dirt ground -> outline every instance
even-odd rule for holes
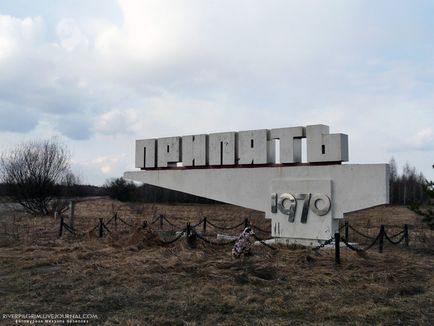
[[[16,324],[7,314],[93,314],[95,318],[87,321],[89,325],[355,325],[431,325],[434,317],[434,233],[424,227],[417,216],[404,207],[380,207],[350,214],[345,220],[362,232],[374,236],[378,231],[380,224],[386,224],[387,232],[399,231],[404,223],[410,224],[410,246],[385,244],[384,253],[379,253],[376,246],[362,254],[343,249],[341,266],[334,266],[334,250],[323,249],[316,251],[300,247],[280,247],[275,251],[261,245],[254,246],[252,256],[237,259],[231,258],[231,245],[215,246],[198,241],[196,248],[191,248],[183,238],[171,245],[162,245],[152,237],[172,239],[176,236],[175,231],[184,227],[187,222],[195,223],[205,216],[214,223],[223,226],[236,225],[248,217],[257,228],[270,229],[270,221],[264,219],[262,213],[228,205],[142,204],[123,204],[107,199],[77,203],[75,228],[83,234],[76,236],[66,232],[58,238],[59,222],[52,217],[33,217],[20,213],[0,213],[0,325]],[[107,225],[111,232],[99,239],[98,230],[88,233],[102,217],[106,223],[115,212],[133,228],[119,221]],[[175,227],[164,222],[161,233],[159,221],[151,225],[152,232],[140,228],[144,220],[149,222],[162,213]],[[367,242],[350,231],[349,238],[363,245]],[[207,236],[214,240],[217,231],[208,225]],[[266,238],[267,234],[258,233],[259,237]],[[238,234],[236,230],[224,234]]]

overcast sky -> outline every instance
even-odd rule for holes
[[[56,136],[62,139],[72,151],[74,171],[80,174],[84,183],[102,184],[106,178],[121,176],[124,171],[134,169],[134,139],[223,131],[281,127],[322,123],[330,125],[331,131],[349,134],[350,163],[388,162],[393,155],[401,167],[407,161],[432,180],[434,159],[434,1],[359,1],[345,0],[327,1],[181,0],[177,1],[113,0],[1,0],[0,5],[0,147],[2,151],[26,140]]]

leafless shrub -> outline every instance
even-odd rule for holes
[[[70,170],[70,155],[65,146],[55,140],[43,140],[24,143],[12,150],[3,154],[0,160],[1,181],[6,183],[7,193],[10,198],[23,206],[25,210],[34,214],[48,215],[55,210],[65,210],[65,201],[53,200],[67,194],[63,191],[72,185],[77,183],[78,179],[74,176]]]

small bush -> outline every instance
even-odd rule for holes
[[[137,186],[132,182],[128,181],[121,177],[106,181],[104,187],[107,191],[108,195],[112,198],[124,202],[128,201],[132,201],[136,199],[135,197]]]

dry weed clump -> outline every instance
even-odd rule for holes
[[[51,218],[41,219],[24,216],[2,216],[2,223],[6,223],[7,233],[18,234],[15,239],[4,241],[9,235],[1,234],[0,261],[0,277],[1,313],[25,312],[30,313],[98,313],[97,325],[295,325],[318,324],[323,325],[372,324],[391,325],[404,324],[431,325],[434,318],[434,258],[432,254],[417,247],[409,247],[385,245],[384,253],[380,254],[375,247],[362,256],[347,250],[342,250],[342,265],[334,266],[334,250],[315,251],[297,246],[289,247],[279,246],[278,250],[272,251],[263,246],[253,246],[253,256],[234,259],[231,254],[231,246],[213,246],[199,241],[194,249],[183,238],[171,245],[159,245],[158,239],[172,239],[177,235],[166,225],[162,231],[157,224],[145,229],[141,228],[143,220],[151,221],[156,214],[163,213],[182,227],[190,220],[208,214],[224,225],[232,225],[258,213],[227,205],[141,205],[139,209],[107,200],[77,204],[76,229],[89,230],[102,217],[106,221],[116,212],[135,227],[131,228],[121,223],[108,225],[112,232],[99,239],[97,232],[76,236],[67,233],[61,238],[57,238],[58,222]],[[374,223],[375,210],[367,213],[372,229],[378,227]],[[136,216],[137,210],[144,214]]]

